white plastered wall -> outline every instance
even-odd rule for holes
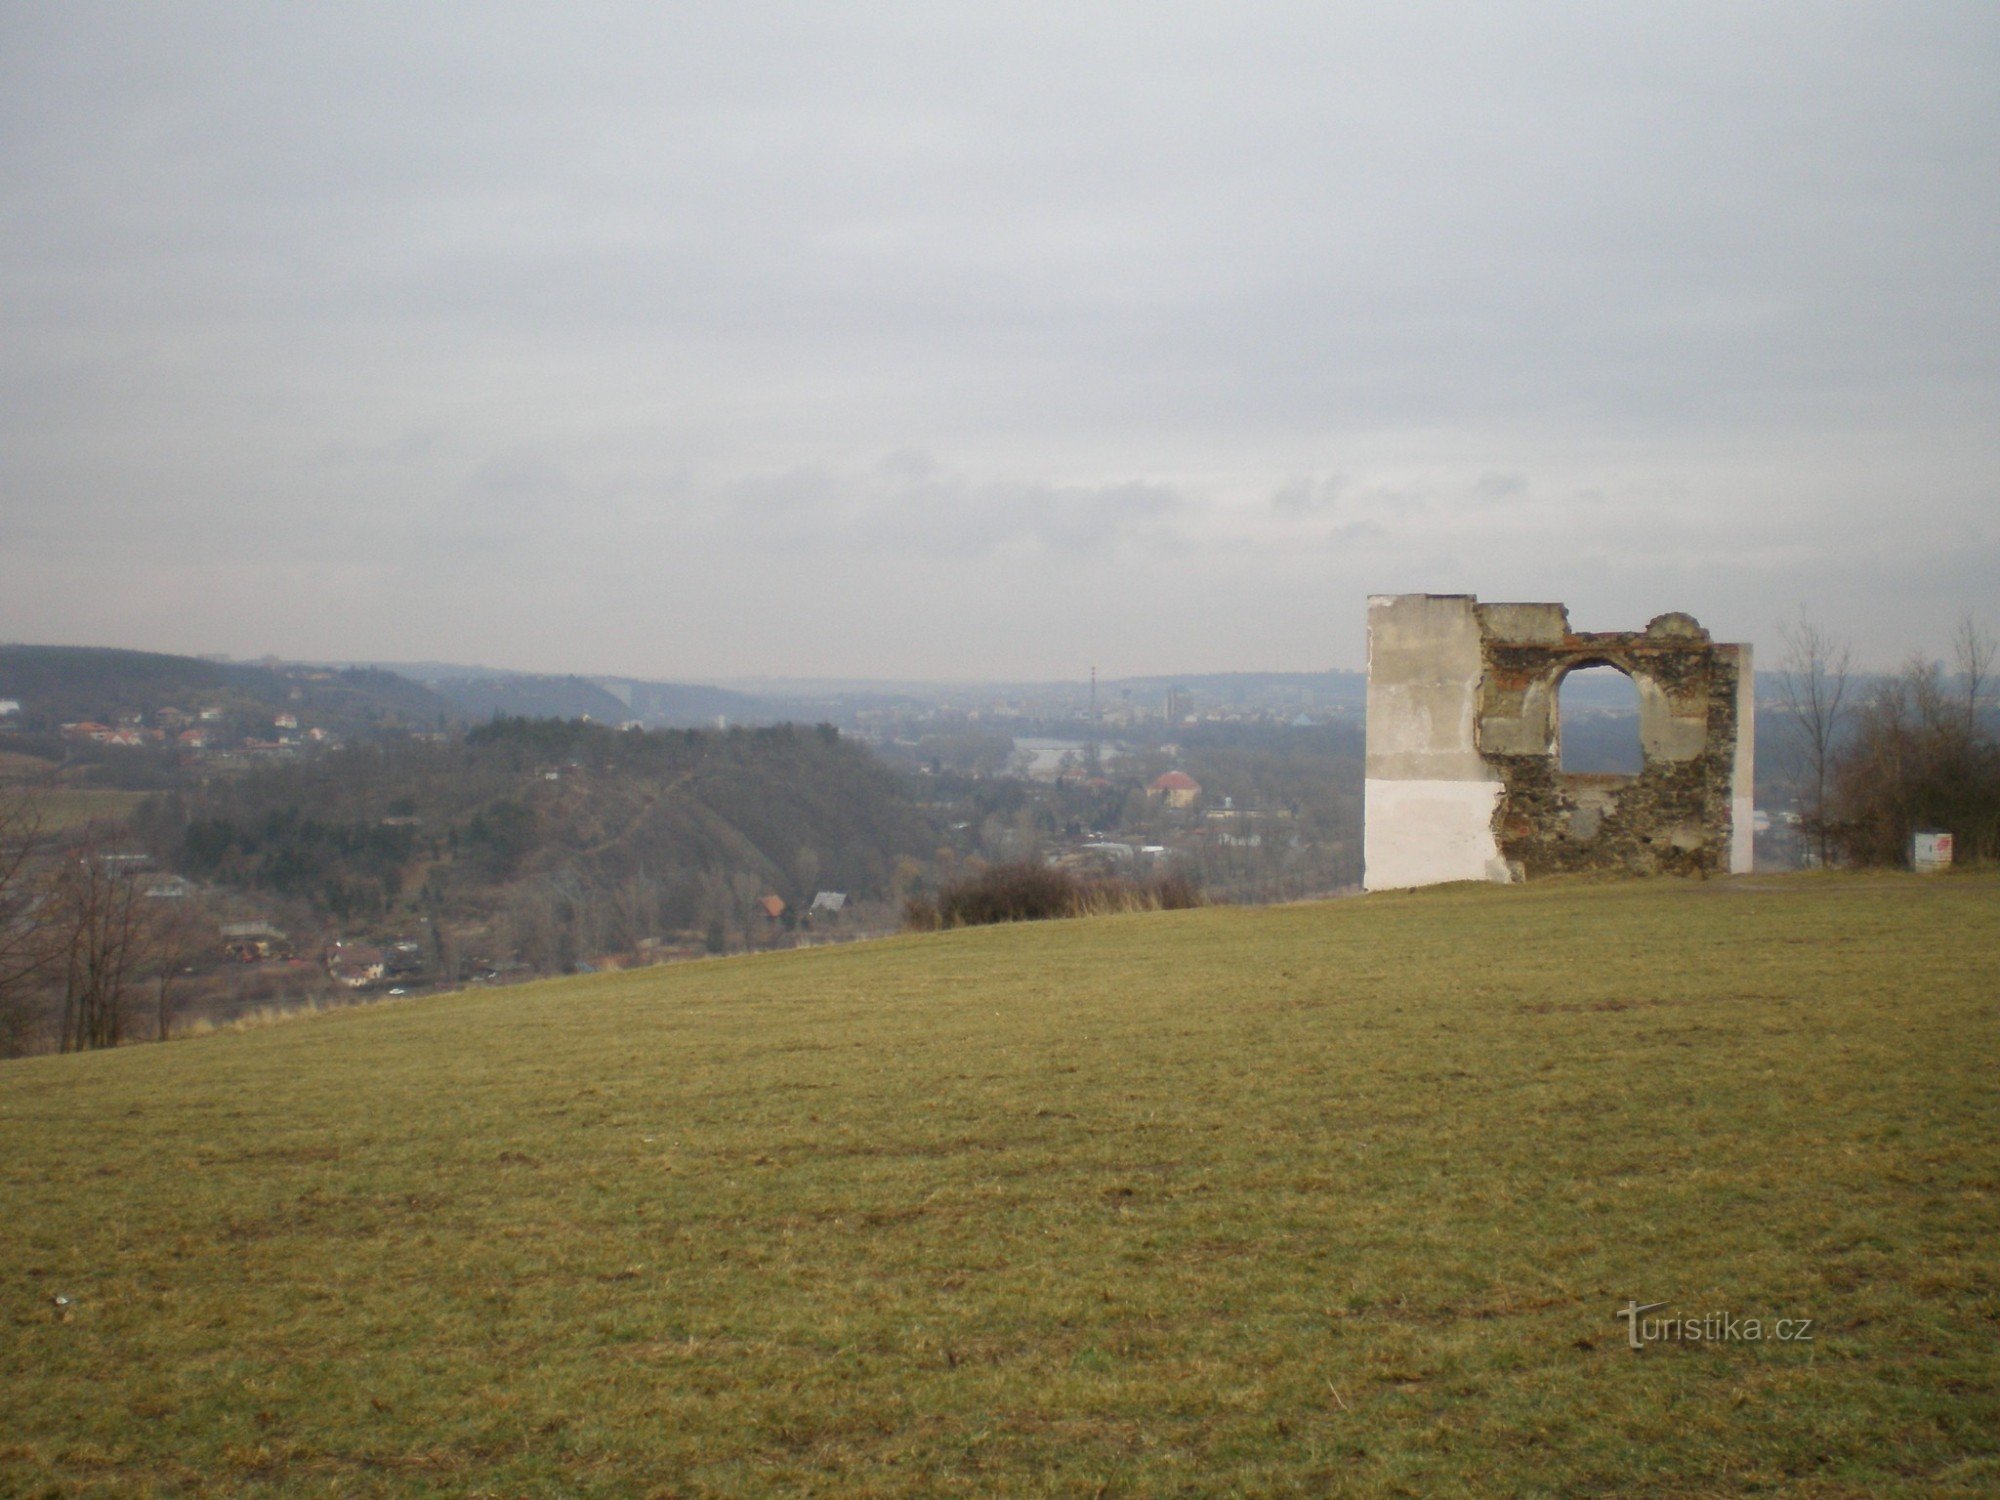
[[[1754,744],[1755,740],[1753,648],[1748,644],[1734,646],[1738,668],[1736,753],[1732,771],[1732,804],[1730,873],[1749,874],[1754,870]]]
[[[1381,890],[1467,880],[1506,880],[1509,875],[1491,825],[1502,787],[1476,747],[1478,687],[1483,668],[1480,626],[1472,596],[1395,595],[1370,597],[1367,760],[1364,806],[1364,889]]]
[[[1491,825],[1502,787],[1496,782],[1369,779],[1365,782],[1364,815],[1366,820],[1364,888],[1370,890],[1398,889],[1454,881],[1506,881],[1509,877]]]

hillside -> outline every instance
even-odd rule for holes
[[[1342,707],[1359,711],[1366,701],[1366,673],[1336,669],[1319,672],[1224,672],[1123,678],[1106,683],[1108,692],[1128,691],[1141,697],[1156,697],[1169,691],[1199,693],[1212,700],[1227,703],[1304,702],[1320,707]]]
[[[2000,1368],[1993,1359],[2000,1179],[1998,879],[1991,874],[1488,888],[971,931],[417,1001],[242,1034],[0,1066],[0,1261],[10,1268],[0,1374],[0,1489],[30,1493],[457,1494],[1969,1494],[2000,1489]],[[1625,1303],[1760,1321],[1765,1341],[1626,1343]],[[1809,1341],[1776,1341],[1776,1318],[1812,1320]]]
[[[577,676],[515,675],[436,680],[425,684],[449,701],[474,723],[499,716],[574,718],[589,717],[597,721],[616,724],[628,717],[624,703],[593,681]]]
[[[799,716],[784,705],[721,688],[622,678],[593,678],[539,674],[506,674],[480,670],[456,674],[447,669],[422,680],[474,723],[496,716],[573,718],[587,716],[601,723],[641,722],[649,727],[707,727],[722,719],[732,723],[769,723]]]
[[[345,736],[388,724],[428,729],[455,715],[447,704],[431,691],[391,672],[367,668],[328,669],[288,664],[220,662],[199,658],[112,648],[0,644],[0,696],[21,702],[21,730],[50,733],[69,720],[96,719],[111,722],[125,715],[150,719],[169,705],[186,712],[212,707],[269,721],[271,710],[292,710]]]
[[[304,901],[320,913],[354,923],[407,921],[420,911],[443,921],[500,925],[491,940],[537,967],[561,970],[588,955],[716,922],[735,934],[758,920],[751,905],[769,891],[802,908],[820,887],[842,890],[861,900],[887,898],[898,859],[927,855],[934,846],[933,830],[894,777],[862,748],[827,730],[788,725],[753,730],[629,732],[573,721],[507,719],[476,726],[459,740],[363,745],[202,785],[147,807],[138,820],[161,860],[197,880]]]

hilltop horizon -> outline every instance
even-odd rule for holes
[[[124,651],[244,666],[267,665],[336,669],[366,668],[392,672],[418,683],[514,678],[557,679],[694,687],[786,697],[834,693],[929,690],[1087,688],[1094,671],[1099,687],[1195,685],[1204,681],[1314,679],[1366,681],[1366,664],[1289,667],[1225,664],[1176,669],[1112,669],[1102,662],[1083,661],[1071,672],[1029,676],[999,671],[933,675],[862,671],[792,672],[773,669],[745,671],[660,670],[644,672],[604,670],[588,665],[531,666],[515,662],[457,660],[395,654],[349,657],[312,653],[293,656],[270,650],[177,650],[155,645],[140,646],[102,640],[34,640],[0,639],[0,646],[88,651]],[[1757,674],[1761,683],[1781,670],[1782,622],[1747,642],[1757,649]],[[1863,678],[1897,671],[1909,659],[1855,650],[1854,671]],[[1916,653],[1920,660],[1942,660],[1943,633],[1929,650]],[[1578,629],[1600,629],[1599,622],[1584,622]],[[1357,619],[1355,635],[1363,636],[1363,622]],[[1640,628],[1644,619],[1622,628]]]

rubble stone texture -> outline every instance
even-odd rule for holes
[[[1462,880],[1513,881],[1561,871],[1702,875],[1749,870],[1752,838],[1753,677],[1750,645],[1716,643],[1691,615],[1661,614],[1641,632],[1578,633],[1560,604],[1480,604],[1474,596],[1413,594],[1370,597],[1364,887],[1373,891]],[[1607,665],[1629,676],[1638,689],[1643,770],[1631,776],[1563,772],[1558,693],[1568,672]]]

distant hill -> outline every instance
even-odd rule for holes
[[[476,723],[500,716],[571,719],[588,717],[599,722],[619,723],[630,716],[623,701],[595,683],[579,676],[507,675],[461,679],[439,678],[425,684],[468,719]]]
[[[732,724],[768,724],[799,717],[795,706],[716,687],[631,678],[498,672],[485,668],[455,668],[437,663],[398,667],[447,700],[466,718],[476,723],[496,716],[582,718],[615,724],[635,720],[650,728],[711,727],[720,719]]]
[[[17,728],[33,733],[53,733],[62,723],[92,720],[109,722],[125,715],[155,716],[164,707],[192,713],[211,708],[248,716],[283,709],[297,710],[345,738],[386,727],[431,728],[461,716],[438,694],[395,673],[369,668],[329,668],[277,662],[242,663],[114,648],[0,644],[0,697],[18,700],[22,706]]]
[[[626,697],[631,716],[653,727],[695,727],[713,725],[720,718],[731,724],[768,724],[801,717],[796,706],[713,686],[665,683],[645,680],[601,678],[595,680],[609,692]]]
[[[800,910],[819,888],[843,890],[862,900],[888,896],[898,861],[934,852],[936,834],[897,778],[863,747],[830,731],[798,727],[630,732],[574,720],[502,718],[446,742],[382,742],[215,781],[152,805],[140,819],[153,850],[185,874],[224,886],[299,901],[343,921],[392,921],[421,909],[461,923],[501,923],[498,943],[541,967],[563,968],[577,955],[718,921],[741,932],[750,901],[772,892]]]
[[[975,691],[1006,695],[1086,697],[1088,690],[1087,678],[1058,681],[1001,679],[978,680],[754,678],[734,680],[737,688],[788,701],[836,701],[861,706],[887,706],[960,699]],[[1225,672],[1104,678],[1099,683],[1101,695],[1122,691],[1150,695],[1176,689],[1199,693],[1215,701],[1262,701],[1268,697],[1310,695],[1330,706],[1361,706],[1365,701],[1366,673],[1336,669],[1322,672]]]
[[[1353,671],[1331,670],[1314,673],[1258,672],[1233,672],[1123,678],[1104,683],[1109,690],[1130,690],[1135,693],[1163,693],[1171,689],[1198,693],[1214,701],[1259,700],[1295,695],[1308,697],[1324,705],[1362,707],[1366,700],[1366,673]]]

